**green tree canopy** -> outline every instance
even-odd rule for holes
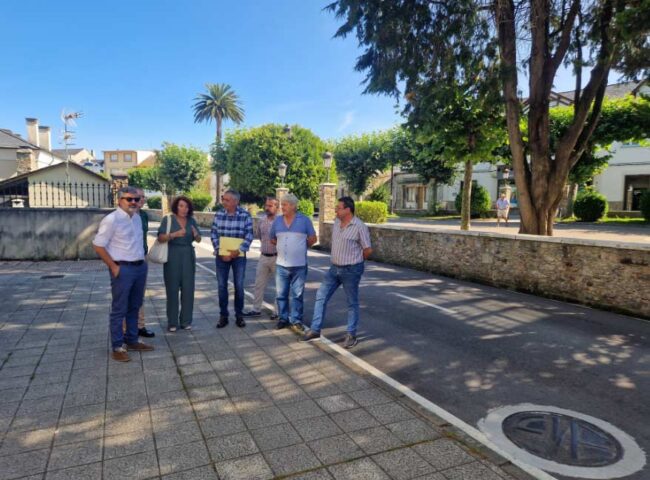
[[[289,129],[277,124],[268,124],[259,127],[233,130],[226,134],[221,154],[230,177],[230,186],[241,192],[244,197],[251,201],[260,201],[267,195],[273,195],[281,180],[278,174],[278,168],[281,163],[287,164],[285,185],[289,190],[300,198],[308,199],[315,203],[318,199],[318,185],[327,179],[327,173],[323,165],[322,155],[328,148],[327,144],[309,130],[296,125]],[[330,181],[336,181],[336,166],[332,165],[330,177]]]
[[[160,172],[155,166],[153,167],[138,167],[132,168],[127,171],[129,185],[152,191],[161,191],[163,187],[160,180]]]
[[[521,233],[552,235],[553,221],[570,170],[582,155],[599,120],[602,101],[610,69],[615,68],[628,74],[645,76],[650,65],[649,21],[650,5],[647,1],[629,0],[560,1],[536,0],[496,0],[490,3],[479,0],[458,0],[451,2],[432,2],[428,0],[413,0],[398,2],[367,0],[337,0],[327,7],[343,20],[336,36],[346,36],[354,32],[365,52],[358,58],[356,69],[366,72],[367,93],[386,93],[401,98],[403,86],[407,102],[424,103],[429,85],[435,92],[440,85],[450,84],[450,70],[455,69],[461,98],[474,84],[479,91],[490,84],[498,67],[498,84],[503,92],[508,136],[522,216]],[[576,65],[577,78],[574,115],[570,126],[551,152],[549,98],[558,69],[567,62]],[[528,131],[528,158],[520,126],[519,71],[523,65],[530,80],[527,103]],[[582,86],[580,71],[586,66],[592,67],[588,81]]]
[[[173,195],[180,191],[187,191],[191,190],[198,180],[202,179],[209,171],[209,164],[206,153],[194,147],[181,146],[170,143],[163,143],[163,148],[156,153],[157,157],[156,166],[160,183],[166,193]]]
[[[387,154],[392,137],[389,131],[347,136],[337,141],[333,152],[337,163],[337,169],[344,177],[347,184],[355,194],[360,195],[366,190],[371,179],[379,173],[385,170],[390,164],[391,159]]]

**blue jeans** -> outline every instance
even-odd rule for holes
[[[312,322],[310,329],[316,333],[320,333],[326,312],[326,307],[328,302],[339,286],[342,285],[346,296],[348,308],[347,321],[347,332],[355,337],[359,318],[359,302],[358,295],[359,285],[364,269],[364,262],[356,264],[342,267],[332,265],[326,274],[317,292]]]
[[[293,267],[284,267],[276,264],[276,287],[279,322],[289,322],[292,324],[298,324],[302,323],[303,317],[303,298],[305,282],[307,274],[307,266]],[[289,316],[289,306],[291,311]]]
[[[230,270],[232,267],[233,275],[233,280],[235,288],[235,315],[237,319],[243,317],[244,297],[244,281],[246,265],[246,256],[241,256],[225,263],[220,257],[216,257],[216,270],[218,285],[218,290],[220,313],[220,317],[229,317],[228,304],[228,279]]]
[[[133,344],[138,342],[138,312],[143,303],[148,266],[146,262],[140,265],[120,265],[120,270],[117,278],[109,272],[111,280],[112,302],[109,317],[111,336],[112,350],[122,347],[124,343]],[[126,332],[124,332],[124,321],[126,325]]]

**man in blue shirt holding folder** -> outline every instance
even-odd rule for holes
[[[245,328],[245,322],[243,318],[244,296],[244,281],[246,265],[246,254],[253,240],[253,225],[252,218],[249,212],[239,206],[240,197],[239,193],[233,190],[227,190],[222,197],[222,202],[224,209],[216,213],[211,230],[211,238],[216,258],[216,272],[217,276],[220,313],[220,318],[216,326],[221,329],[229,323],[228,298],[228,280],[230,269],[233,269],[233,280],[235,288],[235,308],[236,326]],[[239,249],[220,251],[220,241],[227,239],[242,239]]]

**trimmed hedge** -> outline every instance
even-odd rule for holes
[[[212,201],[211,195],[201,192],[195,191],[197,192],[188,192],[184,194],[192,201],[192,203],[195,211],[200,212],[204,211]]]
[[[597,221],[606,216],[608,209],[608,203],[605,196],[593,190],[586,190],[579,193],[574,203],[574,214],[578,219],[579,221],[592,222]]]
[[[298,202],[297,208],[298,212],[299,212],[303,214],[309,218],[312,218],[314,214],[314,205],[312,201],[308,199],[300,199]]]
[[[490,195],[487,189],[480,185],[472,185],[471,197],[470,216],[473,218],[486,217],[490,211],[491,205],[491,200]],[[462,191],[456,196],[455,203],[455,207],[458,213],[461,213],[462,203]]]
[[[388,216],[388,208],[386,203],[378,201],[362,201],[360,202],[355,202],[355,215],[365,223],[385,223]]]
[[[154,209],[161,209],[162,205],[162,197],[160,196],[152,196],[148,198],[147,198],[146,202],[149,208]]]
[[[643,192],[640,199],[640,210],[643,216],[646,221],[650,222],[650,189]]]

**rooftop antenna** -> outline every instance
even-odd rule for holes
[[[74,140],[74,132],[68,128],[77,126],[75,120],[83,116],[83,112],[76,112],[68,111],[64,108],[61,113],[60,117],[64,125],[63,135],[62,138],[65,150],[66,174],[66,182],[70,184],[69,169],[69,157],[68,146],[73,145],[72,140]]]

